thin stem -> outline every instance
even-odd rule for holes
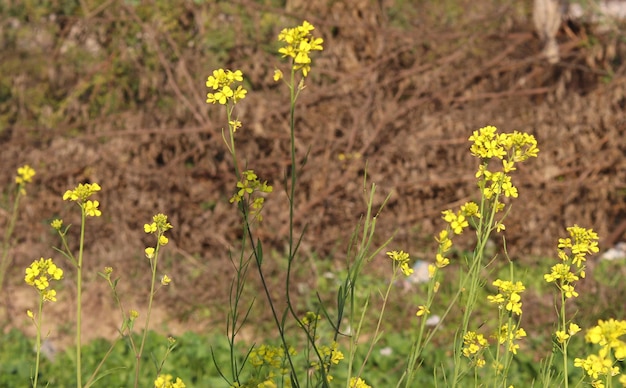
[[[81,203],[81,226],[78,261],[76,266],[77,270],[77,290],[76,313],[76,371],[77,387],[82,388],[82,374],[81,351],[81,329],[82,315],[81,311],[82,305],[82,273],[83,253],[84,247],[85,227],[86,213],[83,205]]]
[[[37,329],[36,338],[36,360],[33,387],[36,388],[38,383],[38,378],[40,362],[41,348],[41,332],[42,318],[43,304],[44,302],[43,297],[40,293],[39,301],[37,319],[36,325]]]
[[[156,279],[157,271],[156,272],[158,260],[160,247],[160,243],[157,243],[156,248],[154,253],[154,257],[151,261],[152,276],[147,313],[146,314],[146,318],[142,335],[142,338],[139,350],[136,354],[135,379],[134,387],[136,388],[138,386],[140,365],[149,327],[150,320],[153,301],[154,300]],[[157,235],[157,242],[158,242],[163,232],[159,232]]]

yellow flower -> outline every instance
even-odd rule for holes
[[[243,73],[239,70],[232,71],[230,70],[218,69],[213,71],[213,74],[207,78],[206,86],[216,92],[212,93],[208,93],[206,102],[213,104],[217,103],[225,105],[229,102],[235,104],[239,101],[245,98],[247,91],[243,86],[239,85],[234,89],[234,82],[243,82]]]
[[[366,383],[365,381],[360,378],[355,377],[351,377],[350,380],[349,384],[349,388],[373,388],[367,384]]]
[[[556,331],[555,335],[558,342],[562,344],[563,343],[569,338],[570,338],[570,335],[564,331],[559,331],[561,330],[557,331]]]
[[[314,26],[305,20],[302,25],[294,28],[286,28],[282,30],[278,36],[278,40],[286,44],[277,51],[285,57],[289,57],[293,58],[293,69],[296,71],[301,70],[305,78],[310,70],[311,59],[309,55],[311,51],[322,51],[322,47],[323,39],[313,37],[310,32],[314,30]],[[280,76],[275,73],[274,79],[278,80]]]
[[[145,251],[145,256],[149,259],[153,259],[155,255],[155,248],[151,247],[146,247],[144,251]]]
[[[101,187],[96,183],[91,184],[87,183],[85,184],[79,184],[75,189],[66,191],[63,196],[63,200],[69,200],[82,203],[86,201],[90,196],[97,192],[101,190]]]
[[[562,286],[562,290],[567,298],[574,298],[579,296],[578,292],[576,292],[573,286],[566,284]]]
[[[166,246],[169,241],[169,240],[166,236],[162,235],[159,238],[159,245],[164,246],[165,244]]]
[[[51,227],[56,230],[60,230],[63,224],[63,221],[60,219],[56,219],[51,222]]]
[[[93,201],[89,200],[85,203],[84,207],[85,215],[95,217],[97,217],[101,216],[101,212],[98,208],[99,204],[99,201]]]
[[[35,260],[30,266],[25,269],[25,277],[24,279],[27,284],[33,286],[39,293],[44,301],[56,301],[56,290],[49,289],[51,280],[61,280],[64,271],[55,265],[52,259],[46,259],[40,258],[39,260]]]
[[[36,173],[34,169],[32,169],[29,165],[25,165],[23,166],[18,168],[17,171],[17,175],[15,178],[15,182],[19,185],[25,185],[23,184],[28,183],[32,182],[32,178]]]
[[[166,286],[170,284],[171,280],[166,274],[164,274],[161,279],[161,284],[164,286]]]
[[[181,379],[177,377],[175,381],[173,382],[172,383],[173,376],[168,374],[164,375],[160,374],[154,382],[154,387],[157,388],[185,388],[186,386]]]
[[[418,311],[416,312],[416,316],[422,316],[430,313],[429,309],[426,306],[422,305],[420,306],[418,306]]]
[[[278,81],[282,79],[283,78],[283,74],[281,70],[277,69],[275,69],[273,77],[274,81]]]

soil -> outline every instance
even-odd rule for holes
[[[392,194],[377,222],[377,242],[394,235],[392,247],[410,252],[414,258],[428,260],[436,246],[431,237],[442,227],[441,211],[476,198],[476,160],[468,153],[468,137],[478,128],[493,124],[503,132],[526,131],[538,138],[539,157],[520,165],[513,178],[520,194],[506,220],[507,250],[512,259],[529,264],[542,257],[554,257],[557,239],[573,224],[592,228],[600,234],[603,250],[625,238],[626,208],[626,40],[619,30],[607,30],[579,21],[565,21],[559,32],[560,61],[552,66],[541,56],[542,44],[534,32],[529,8],[492,2],[469,2],[460,15],[427,2],[402,16],[393,16],[388,1],[347,0],[331,2],[290,2],[280,9],[243,1],[252,23],[259,23],[262,11],[277,14],[288,26],[306,18],[324,39],[324,51],[313,59],[313,70],[298,104],[296,149],[302,166],[296,203],[295,229],[299,233],[306,229],[299,252],[302,269],[297,281],[309,289],[317,289],[317,268],[341,269],[350,235],[365,210],[363,176],[377,185],[376,207]],[[23,269],[38,257],[63,258],[50,247],[60,244],[48,224],[56,216],[73,225],[68,236],[75,249],[80,220],[76,206],[61,199],[64,192],[82,182],[99,182],[102,217],[88,219],[85,267],[85,339],[114,336],[120,323],[109,290],[96,273],[105,266],[114,266],[127,309],[144,307],[151,272],[142,250],[152,242],[142,229],[155,213],[167,213],[173,227],[162,264],[174,283],[158,293],[153,327],[174,334],[187,330],[221,330],[233,268],[227,252],[236,249],[240,230],[238,214],[229,200],[235,182],[220,131],[226,119],[222,108],[205,104],[203,84],[210,71],[203,56],[181,45],[178,62],[157,62],[145,80],[172,96],[171,106],[160,108],[148,94],[124,110],[93,116],[79,98],[71,101],[58,125],[50,128],[43,119],[32,123],[33,111],[20,106],[28,95],[2,102],[16,113],[0,134],[3,188],[11,184],[17,167],[27,162],[38,172],[23,201],[10,252],[12,262],[3,294],[11,326],[33,332],[23,311],[34,308],[34,292],[23,285]],[[290,171],[287,90],[271,80],[274,67],[286,67],[277,56],[262,49],[258,41],[241,39],[219,66],[241,69],[249,81],[249,93],[235,111],[245,126],[236,134],[239,156],[275,189],[265,202],[265,219],[257,232],[264,245],[266,272],[278,284],[284,275],[288,206],[282,177]],[[62,345],[71,341],[74,288],[71,267],[65,262],[66,275],[59,291],[59,302],[46,306],[46,316],[53,340]],[[109,21],[111,9],[95,15],[76,45],[87,44],[90,29]],[[34,74],[9,74],[18,93]],[[200,24],[203,13],[189,6],[182,21]],[[388,264],[382,256],[371,263],[370,272],[388,271]],[[75,86],[98,70],[94,68],[70,78]],[[244,21],[234,15],[230,26],[237,31]],[[157,41],[167,42],[166,29],[155,32]],[[0,224],[6,225],[8,211],[0,211]],[[57,68],[60,83],[67,76]],[[114,83],[107,88],[125,88]]]

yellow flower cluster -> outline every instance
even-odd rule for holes
[[[168,230],[172,229],[172,225],[168,221],[166,215],[160,213],[153,216],[153,222],[148,224],[144,224],[144,232],[148,234],[155,234],[157,237],[157,246],[163,246],[168,244],[169,240],[164,234]],[[156,247],[146,247],[145,250],[145,254],[148,259],[153,259],[156,254]]]
[[[25,191],[24,187],[26,183],[32,182],[32,177],[36,174],[35,170],[28,165],[21,166],[17,170],[17,176],[15,177],[15,181],[19,188],[20,195],[25,195]]]
[[[385,253],[391,258],[394,263],[394,268],[397,264],[400,269],[405,276],[410,276],[414,271],[409,265],[409,261],[410,259],[409,254],[403,251],[390,251]]]
[[[87,183],[88,184],[79,184],[75,189],[66,191],[63,196],[63,200],[67,200],[76,201],[83,210],[86,216],[98,217],[101,216],[101,211],[98,209],[99,205],[99,201],[95,201],[87,200],[90,196],[101,190],[101,187],[96,183],[91,184]]]
[[[349,383],[349,388],[373,388],[367,384],[363,379],[355,377],[351,377]]]
[[[319,51],[323,50],[322,44],[323,38],[315,38],[310,33],[316,28],[306,20],[301,25],[293,28],[286,28],[281,31],[278,36],[278,40],[286,44],[277,51],[285,57],[289,57],[293,58],[293,68],[295,71],[302,70],[303,77],[307,76],[310,70],[311,59],[309,55],[311,51]],[[277,80],[281,78],[281,75],[275,75],[274,79]]]
[[[521,339],[527,336],[527,334],[523,328],[517,326],[509,327],[509,324],[505,324],[500,327],[499,333],[497,336],[499,344],[508,344],[508,351],[516,355],[520,345],[513,341]]]
[[[318,351],[324,361],[323,364],[324,370],[326,373],[327,378],[329,382],[332,381],[333,377],[332,375],[328,374],[331,365],[337,365],[340,361],[344,359],[344,355],[338,348],[338,342],[333,341],[330,346],[325,345],[321,345],[318,347]],[[312,361],[310,366],[316,370],[320,370],[320,364],[316,361]]]
[[[185,388],[186,386],[181,379],[177,377],[173,383],[172,381],[174,376],[167,374],[163,375],[159,375],[154,382],[154,388]]]
[[[525,286],[519,281],[514,283],[511,281],[504,281],[497,278],[492,284],[499,289],[499,293],[495,295],[490,295],[487,297],[489,302],[496,304],[517,315],[521,315],[522,311],[522,306],[520,293],[525,290]]]
[[[435,239],[438,243],[438,248],[434,264],[429,264],[428,269],[430,279],[434,278],[438,270],[444,268],[450,264],[450,259],[445,255],[451,250],[453,243],[451,238],[451,234],[460,235],[469,225],[469,219],[473,217],[480,218],[479,208],[477,204],[473,202],[468,202],[463,205],[459,211],[455,213],[449,209],[442,212],[443,218],[448,224],[447,228],[441,231]],[[436,284],[435,291],[439,288]],[[421,309],[422,315],[425,310]]]
[[[50,280],[60,280],[63,275],[62,269],[56,266],[50,258],[48,259],[40,258],[39,260],[35,260],[25,271],[25,282],[29,285],[35,287],[43,298],[44,301],[49,301],[56,302],[56,291],[50,288]]]
[[[233,383],[231,387],[249,387],[275,388],[277,386],[274,380],[278,378],[282,380],[289,372],[288,368],[284,368],[285,354],[283,347],[276,347],[263,344],[253,349],[248,356],[248,362],[257,369],[256,378],[246,382],[245,384]],[[289,352],[290,355],[295,355],[296,353],[294,349],[290,347]],[[261,368],[268,367],[267,372],[261,373]],[[285,386],[289,386],[288,381]]]
[[[574,361],[575,366],[581,368],[593,379],[592,386],[604,386],[601,377],[604,376],[608,379],[621,374],[616,362],[626,359],[626,343],[619,338],[626,335],[626,321],[611,319],[607,321],[599,320],[598,325],[588,330],[585,338],[587,342],[600,345],[601,347],[597,354],[592,354],[583,359],[577,357]],[[626,386],[626,375],[621,375],[619,379],[622,386]]]
[[[243,82],[243,73],[239,70],[232,71],[230,70],[218,69],[213,71],[212,75],[208,77],[206,84],[207,87],[215,91],[214,93],[208,93],[206,102],[213,104],[218,103],[225,106],[229,101],[235,104],[246,97],[247,91],[242,85],[234,86],[235,82]]]
[[[566,342],[570,337],[581,331],[581,329],[578,325],[574,323],[570,323],[569,328],[567,331],[563,330],[557,330],[555,335],[558,343],[562,344]]]
[[[584,263],[588,254],[596,253],[599,251],[598,244],[598,235],[591,229],[586,229],[575,225],[566,229],[571,237],[565,238],[560,238],[558,245],[558,255],[562,262],[558,263],[551,267],[551,272],[544,275],[545,282],[554,283],[565,296],[567,298],[574,298],[578,296],[578,292],[576,292],[574,286],[576,281],[585,277],[585,267]]]
[[[531,157],[537,157],[538,151],[536,139],[532,135],[525,133],[515,132],[508,134],[497,133],[497,128],[493,126],[487,126],[473,132],[469,139],[473,143],[470,148],[470,152],[475,156],[480,158],[485,162],[479,168],[476,174],[477,178],[484,177],[481,187],[484,196],[488,199],[499,196],[503,193],[505,197],[511,197],[516,198],[518,195],[517,188],[512,184],[510,176],[508,174],[512,171],[516,170],[515,163],[522,162]],[[502,171],[492,172],[488,170],[487,161],[491,159],[499,159],[502,163]]]
[[[468,331],[464,336],[463,341],[463,347],[462,352],[464,356],[473,360],[477,367],[483,367],[486,362],[480,353],[484,349],[488,347],[489,343],[482,334],[478,334],[472,331]]]
[[[250,200],[250,206],[252,215],[256,217],[259,221],[262,221],[262,217],[260,213],[264,203],[264,196],[254,195],[256,193],[270,193],[273,191],[273,187],[267,184],[267,181],[260,181],[254,170],[247,170],[242,172],[240,181],[236,183],[237,188],[236,192],[230,199],[231,203],[240,203],[246,195]]]

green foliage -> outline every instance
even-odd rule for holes
[[[182,377],[189,387],[215,387],[223,384],[213,364],[210,348],[205,344],[210,343],[216,356],[227,358],[228,345],[223,336],[203,336],[189,332],[177,338],[178,346],[169,357],[164,373],[171,371]],[[34,356],[32,340],[19,331],[14,329],[0,337],[0,387],[21,387],[29,385]],[[126,344],[118,343],[102,368],[102,373],[94,386],[98,387],[131,387],[134,382],[134,355]],[[76,386],[76,377],[72,368],[67,367],[75,363],[74,354],[71,350],[56,354],[53,361],[44,358],[41,366],[40,379],[43,387],[48,382],[50,386],[67,387]],[[144,387],[151,387],[156,373],[155,360],[160,359],[167,349],[167,344],[162,335],[151,331],[148,335],[147,343],[143,358],[146,367],[142,369],[139,386]],[[83,365],[86,371],[94,370],[112,343],[100,338],[83,346]]]

